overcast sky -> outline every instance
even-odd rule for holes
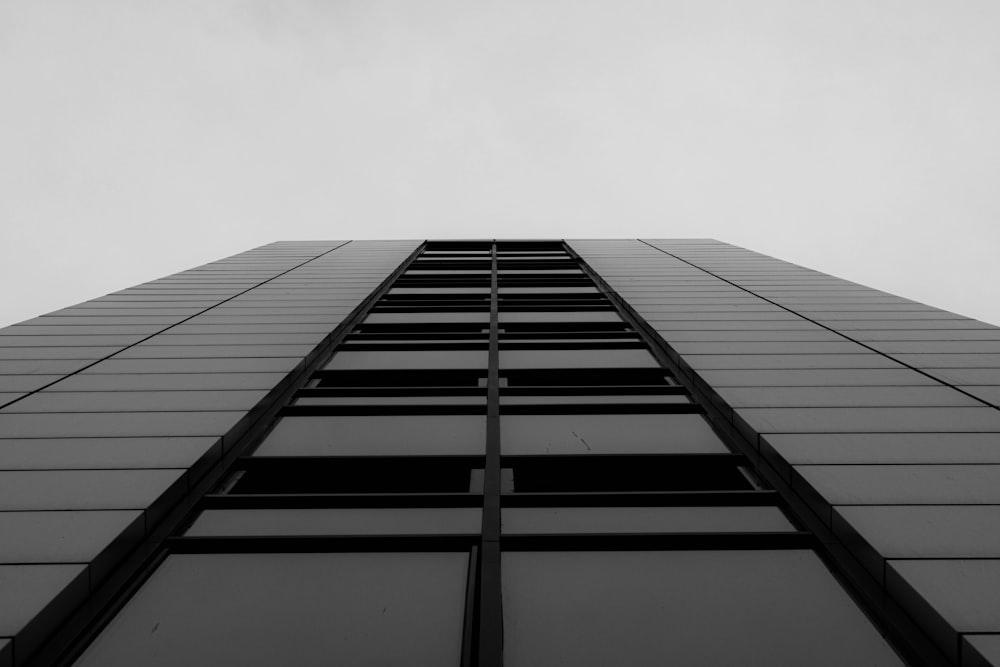
[[[977,318],[1000,324],[1000,4],[994,0],[481,1],[265,0],[0,0],[0,326],[269,242],[284,239],[503,237],[713,237]]]

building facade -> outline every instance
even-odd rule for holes
[[[0,665],[612,665],[1000,665],[1000,329],[715,240],[278,242],[0,330]]]

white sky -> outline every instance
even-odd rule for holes
[[[994,0],[657,0],[403,1],[345,0],[0,0],[0,326],[275,240],[309,238],[586,237],[714,237],[993,323],[1000,323],[1000,4]]]

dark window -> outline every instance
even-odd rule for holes
[[[229,486],[229,493],[238,495],[253,494],[362,494],[481,493],[482,473],[474,472],[482,469],[481,457],[436,457],[391,458],[384,457],[318,458],[253,458],[242,461],[244,469],[235,473]]]
[[[594,322],[621,322],[619,315],[613,311],[589,311],[541,312],[504,311],[499,314],[499,320],[500,324],[515,323],[569,322],[589,323]]]
[[[426,508],[405,507],[401,508],[323,508],[210,510],[204,511],[186,532],[186,536],[262,536],[389,535],[478,534],[481,527],[481,509],[464,507]],[[735,508],[740,509],[767,509],[763,508]]]
[[[421,350],[407,351],[403,350],[371,351],[360,352],[354,351],[338,352],[323,370],[401,369],[408,369],[487,368],[487,350]]]
[[[299,396],[292,405],[301,406],[406,406],[429,405],[439,406],[472,405],[486,405],[486,397],[484,391],[482,395],[472,395],[466,396],[444,395],[415,396],[411,395],[393,396],[382,395],[372,396]]]
[[[502,415],[501,420],[501,449],[504,454],[652,454],[730,452],[702,416],[695,414],[553,414],[549,415]]]
[[[509,472],[512,490],[518,493],[580,493],[678,491],[708,491],[749,490],[753,487],[731,457],[651,456],[591,456],[543,456],[505,457],[503,465]]]
[[[563,664],[579,667],[617,665],[635,658],[645,665],[898,665],[902,663],[812,551],[803,550],[714,551],[505,552],[502,559],[504,664],[508,667]]]
[[[535,294],[548,295],[571,294],[598,294],[599,290],[595,286],[557,287],[540,286],[534,287],[523,286],[525,287],[508,286],[499,288],[499,295],[512,295]]]
[[[571,350],[502,350],[500,354],[500,369],[588,368],[599,368],[603,367],[622,368],[648,367],[659,368],[658,364],[649,352],[643,349],[575,349]]]
[[[333,664],[460,665],[468,555],[464,553],[270,553],[171,555],[101,633],[76,663],[80,667],[174,667],[178,665],[328,665]]]
[[[376,324],[399,323],[407,324],[420,323],[489,323],[489,311],[480,312],[426,312],[404,313],[373,313],[365,319],[364,324]]]
[[[254,454],[260,456],[343,456],[483,454],[485,446],[486,418],[478,415],[404,415],[394,416],[378,415],[374,416],[320,416],[286,417],[281,420]]]
[[[500,401],[500,406],[529,405],[572,405],[595,404],[691,404],[690,398],[683,395],[634,395],[630,394],[608,395],[559,395],[555,394],[535,395],[505,395],[501,392]]]
[[[504,533],[513,534],[608,533],[668,533],[789,531],[794,529],[779,508],[766,506],[725,507],[645,507],[624,506],[620,507],[507,507],[502,510],[502,529]]]

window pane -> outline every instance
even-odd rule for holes
[[[540,552],[510,552],[503,555],[504,664],[508,667],[543,665],[606,666],[626,663],[630,665],[831,665],[903,665],[811,550],[765,551],[728,551]]]
[[[635,336],[630,334],[608,335],[604,337],[593,337],[583,334],[576,336],[567,333],[555,334],[550,337],[534,334],[538,337],[520,337],[525,334],[511,334],[501,333],[499,337],[502,345],[508,346],[515,344],[526,347],[539,344],[553,346],[559,345],[569,348],[578,344],[587,344],[596,347],[601,344],[608,343],[619,344],[623,342],[634,342],[640,340]]]
[[[559,286],[539,287],[499,287],[499,294],[503,295],[520,294],[568,294],[591,293],[595,294],[599,293],[598,289],[594,287],[583,286],[579,287]]]
[[[488,359],[488,350],[451,350],[443,351],[421,350],[404,351],[398,350],[377,350],[373,351],[349,351],[336,353],[330,363],[323,370],[405,369],[443,369],[466,368],[486,368]]]
[[[373,313],[366,317],[361,325],[384,324],[446,323],[479,323],[488,324],[490,319],[490,312],[427,312],[405,313]]]
[[[201,513],[186,535],[191,536],[274,536],[319,535],[397,535],[428,534],[478,534],[481,529],[481,510],[477,508],[361,508],[339,509],[324,508],[320,509],[265,509],[207,510]]]
[[[414,405],[486,405],[486,396],[305,396],[294,400],[294,405],[320,405],[343,406],[403,405],[407,406]]]
[[[649,352],[643,349],[573,349],[571,350],[501,350],[500,355],[500,368],[505,369],[575,368],[611,368],[658,367],[659,365]]]
[[[623,322],[615,311],[575,311],[553,312],[519,311],[506,311],[499,313],[499,320],[500,324],[509,323],[565,322]]]
[[[482,485],[481,462],[480,457],[390,457],[293,457],[265,460],[266,465],[260,465],[258,458],[236,477],[228,490],[230,495],[253,494],[355,494],[378,493],[386,494],[457,493],[479,493]]]
[[[647,394],[617,395],[538,395],[528,396],[500,396],[500,405],[544,405],[567,404],[577,405],[582,404],[688,404],[692,401],[684,395],[677,395],[663,394],[659,395]],[[300,398],[299,404],[303,404]]]
[[[332,416],[286,417],[281,420],[254,454],[262,456],[335,456],[484,454],[486,417],[477,415],[412,416],[382,416]]]
[[[442,288],[420,287],[396,287],[389,290],[389,295],[411,295],[434,294],[444,294],[448,295],[455,294],[483,294],[487,295],[491,292],[489,287],[456,287]]]
[[[606,492],[751,490],[753,486],[737,466],[723,458],[717,458],[714,462],[674,456],[622,456],[589,455],[585,456],[558,456],[506,458],[503,463],[510,466],[510,479],[508,488],[514,493],[599,493]]]
[[[115,667],[119,666],[234,665],[249,666],[358,664],[459,665],[468,556],[463,553],[311,553],[307,554],[215,554],[170,556],[110,623],[75,664],[82,666]]]
[[[502,509],[502,531],[506,534],[610,533],[751,532],[791,531],[795,529],[777,507],[567,507],[529,508],[511,507]]]
[[[501,415],[501,432],[502,452],[507,455],[530,454],[599,454],[729,452],[702,416],[694,414],[616,414],[582,415]]]

